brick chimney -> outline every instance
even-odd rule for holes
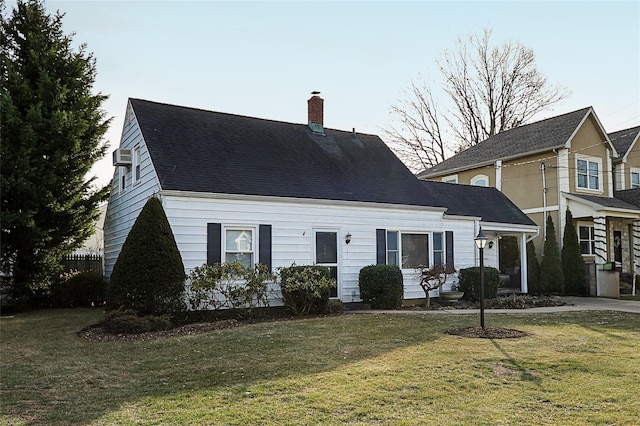
[[[323,121],[323,106],[324,100],[318,96],[320,92],[315,91],[311,92],[312,96],[308,101],[308,126],[310,127],[314,134],[324,134]]]

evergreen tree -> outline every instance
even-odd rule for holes
[[[165,314],[173,315],[185,310],[184,289],[185,274],[182,259],[166,215],[159,199],[151,196],[137,218],[124,243],[110,277],[107,299],[110,309],[132,309],[143,315],[148,314],[160,315]]]
[[[562,254],[562,264],[565,281],[565,293],[575,295],[584,295],[586,292],[586,283],[585,264],[582,256],[577,234],[571,211],[567,207],[566,214],[566,223],[564,231]]]
[[[529,241],[526,246],[527,254],[527,277],[528,293],[534,295],[540,294],[540,267],[535,250],[535,246],[533,241]]]
[[[107,96],[91,93],[96,74],[95,59],[85,52],[84,45],[74,52],[71,37],[62,33],[62,14],[48,15],[40,0],[19,0],[9,17],[2,14],[0,28],[2,95],[0,99],[0,120],[2,124],[1,163],[1,270],[13,276],[14,296],[27,298],[33,288],[60,266],[62,257],[81,245],[94,231],[94,222],[98,215],[98,204],[107,198],[107,188],[95,189],[92,182],[95,178],[86,178],[93,164],[105,155],[106,145],[101,141],[110,123],[101,107]]]
[[[560,256],[560,251],[553,221],[549,214],[546,224],[546,238],[543,249],[543,255],[540,268],[540,290],[542,294],[564,294],[564,278]]]

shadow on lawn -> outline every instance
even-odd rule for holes
[[[538,377],[534,375],[529,372],[514,358],[494,339],[489,339],[492,343],[502,354],[506,358],[506,362],[509,366],[510,369],[519,373],[522,380],[525,381],[529,381],[535,383],[538,387],[542,387],[542,380]]]
[[[446,325],[445,319],[419,316],[344,316],[286,321],[265,322],[199,334],[144,341],[96,342],[79,339],[71,329],[71,317],[80,318],[71,311],[49,311],[53,314],[45,322],[41,315],[32,317],[32,324],[40,328],[38,336],[24,336],[30,332],[29,316],[21,320],[21,329],[4,336],[2,345],[13,345],[17,352],[4,352],[0,365],[3,371],[3,393],[13,394],[12,398],[4,399],[0,413],[22,419],[29,425],[52,424],[90,424],[131,403],[149,398],[163,398],[203,391],[230,393],[242,398],[246,389],[264,382],[310,376],[344,367],[352,363],[375,358],[396,350],[433,341],[441,337],[440,332]],[[31,353],[27,358],[18,354]]]

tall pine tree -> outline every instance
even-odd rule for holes
[[[540,267],[540,290],[542,294],[564,294],[564,278],[560,256],[560,252],[554,224],[550,215],[548,215],[546,225],[546,237],[543,248],[543,255]]]
[[[567,208],[566,213],[566,222],[563,239],[562,258],[562,264],[565,283],[565,293],[575,295],[582,295],[586,294],[586,281],[585,264],[582,255],[574,222],[571,211]]]
[[[106,148],[103,138],[110,121],[100,107],[107,96],[91,93],[96,75],[95,60],[82,44],[76,52],[72,46],[72,36],[62,33],[62,14],[49,15],[40,0],[19,0],[9,16],[1,15],[1,63],[2,93],[0,106],[2,127],[1,162],[1,208],[2,220],[1,243],[1,270],[12,275],[15,296],[27,296],[32,288],[57,269],[63,256],[81,245],[94,231],[94,222],[98,215],[98,204],[107,198],[107,188],[96,189],[93,184],[94,178],[86,178],[94,162],[105,156]]]

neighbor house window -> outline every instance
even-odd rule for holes
[[[577,184],[578,188],[593,190],[600,190],[600,179],[601,161],[598,159],[577,158]]]
[[[391,265],[400,266],[399,259],[399,239],[397,231],[387,231],[387,264]]]
[[[479,186],[488,187],[489,185],[489,180],[488,176],[484,175],[477,175],[473,177],[471,181],[471,185],[475,186]]]
[[[414,269],[420,266],[429,266],[429,234],[408,234],[403,233],[402,236],[401,246],[402,254],[402,269]]]
[[[225,261],[230,262],[238,261],[246,268],[253,268],[254,264],[254,230],[250,228],[225,228]]]
[[[593,226],[578,226],[578,236],[582,254],[589,255],[595,254],[595,235]]]
[[[457,175],[453,175],[447,176],[442,178],[442,182],[449,183],[458,183],[458,175],[456,174]]]
[[[140,182],[141,174],[140,153],[140,149],[141,148],[137,147],[133,150],[133,171],[134,183]]]
[[[635,168],[631,168],[631,189],[638,188],[640,188],[640,169]]]

